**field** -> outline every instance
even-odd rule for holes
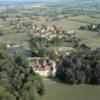
[[[78,22],[88,23],[86,24],[90,23],[93,24],[91,23],[98,24],[100,23],[100,18],[92,16],[76,16],[78,17],[73,17],[68,19]]]
[[[18,5],[13,8],[13,6],[0,8],[0,43],[9,44],[9,40],[11,44],[19,44],[23,46],[24,47],[29,49],[29,33],[34,34],[34,26],[40,30],[42,25],[51,26],[56,25],[58,28],[59,30],[61,27],[61,30],[66,30],[66,32],[73,31],[75,32],[74,36],[81,40],[80,43],[81,44],[85,44],[93,49],[100,48],[100,32],[84,30],[81,30],[79,29],[81,25],[94,24],[100,24],[100,9],[99,7],[97,11],[97,8],[92,11],[91,12],[92,9],[87,8],[86,10],[82,10],[82,9],[83,8],[78,5],[77,7],[73,5],[74,6],[58,5],[52,5],[36,4],[38,5],[32,4],[26,4],[21,6],[19,5]],[[39,99],[42,100],[100,100],[100,86],[86,85],[68,85],[57,82],[53,80],[45,79],[43,80],[45,87],[46,91],[44,96]],[[58,47],[54,45],[53,47],[51,43],[51,47],[55,48],[56,50],[63,51],[64,49],[68,49],[65,51],[70,51],[72,50],[72,46],[71,48],[67,46],[67,42],[57,44],[59,45]],[[24,25],[23,23],[24,21]],[[30,25],[31,23],[31,27]]]
[[[87,15],[84,15],[85,10],[84,12],[83,10],[83,14],[82,11],[78,9],[81,9],[77,7],[71,8],[70,6],[70,8],[63,5],[62,4],[59,8],[59,4],[58,6],[51,7],[46,5],[36,4],[37,5],[33,4],[34,5],[30,5],[16,6],[16,7],[12,9],[10,8],[4,11],[5,12],[0,12],[0,33],[3,33],[2,37],[1,34],[0,37],[0,42],[5,42],[9,41],[13,42],[17,44],[20,44],[27,48],[28,46],[28,42],[26,41],[28,38],[29,33],[32,33],[33,31],[33,29],[27,29],[23,32],[17,32],[16,33],[17,29],[13,30],[12,28],[13,26],[12,24],[16,25],[18,21],[18,20],[23,21],[27,23],[33,22],[31,23],[36,23],[38,27],[41,25],[45,24],[48,25],[54,25],[54,24],[59,27],[66,30],[66,31],[70,31],[71,30],[75,31],[75,36],[81,39],[81,43],[84,43],[94,49],[100,47],[99,42],[100,44],[100,33],[96,32],[93,32],[84,30],[79,30],[80,25],[84,25],[93,23],[94,24],[99,24],[100,22],[100,14],[98,14],[94,9],[93,11],[97,14],[92,13],[92,16],[90,13],[92,12],[90,11],[89,10]],[[76,15],[80,13],[81,13],[80,15]],[[57,18],[59,19],[57,21],[56,17]],[[46,20],[48,17],[48,21]],[[56,19],[56,20],[52,20],[52,19]],[[74,14],[75,12],[76,16]],[[66,16],[68,17],[63,17]]]
[[[85,43],[86,44],[92,48],[94,48],[92,49],[98,48],[100,47],[99,42],[100,44],[100,35],[99,35],[100,33],[83,30],[81,30],[77,29],[81,26],[79,25],[84,25],[90,23],[95,23],[93,24],[100,23],[100,19],[87,16],[79,16],[66,18],[56,21],[52,21],[46,22],[45,18],[42,16],[38,17],[40,18],[40,21],[37,21],[38,25],[45,24],[51,25],[55,24],[56,26],[61,27],[66,30],[68,31],[69,30],[74,30],[75,32],[76,37],[79,37],[81,39],[81,43]],[[1,27],[0,25],[0,30],[3,30],[5,34],[2,36],[0,36],[0,42],[2,42],[9,41],[9,40],[15,43],[21,43],[24,47],[28,47],[28,44],[26,40],[27,40],[28,36],[28,35],[30,32],[31,31],[26,31],[23,33],[14,33],[13,29],[12,31],[9,25],[8,27],[7,24],[10,20],[10,16],[6,22],[4,22],[0,20],[1,24],[0,22]],[[28,18],[29,21],[33,21],[27,17],[26,19],[25,17],[25,21],[27,21]],[[12,20],[15,20],[15,18],[12,18]]]
[[[72,86],[59,83],[58,83],[54,81],[48,80],[44,80],[45,85],[46,89],[46,93],[42,99],[40,100],[100,100],[100,86],[83,85],[77,85],[79,86],[74,85]]]
[[[100,20],[100,19],[90,18],[92,17],[86,16],[78,16],[76,17],[71,18],[67,19],[64,19],[60,21],[54,22],[55,24],[61,27],[62,27],[67,30],[74,30],[76,34],[76,37],[79,37],[82,41],[81,42],[86,44],[92,48],[99,48],[100,44],[99,46],[100,40],[100,34],[99,36],[100,33],[88,31],[84,30],[85,31],[77,29],[81,26],[79,25],[85,25],[87,22],[88,24],[87,19],[88,17],[88,21],[91,23],[97,23],[98,22],[99,24]],[[69,20],[71,19],[77,19],[75,20]]]
[[[92,17],[92,20],[90,17],[84,16],[78,16],[78,17],[67,19],[63,19],[60,21],[55,21],[48,24],[54,24],[58,26],[59,27],[61,27],[66,30],[74,30],[76,34],[75,33],[76,37],[78,37],[82,40],[81,43],[85,43],[86,44],[92,48],[99,48],[100,44],[99,46],[100,40],[100,35],[99,35],[100,33],[88,31],[79,30],[78,27],[79,29],[80,25],[84,25],[86,23],[83,23],[86,22],[87,22],[87,17],[90,22],[91,20],[91,23],[95,22]],[[20,43],[24,46],[27,46],[28,43],[24,40],[27,40],[28,36],[28,32],[24,32],[26,33],[17,33],[7,34],[3,36],[0,36],[0,42],[4,42],[8,40],[10,40],[14,42]],[[44,17],[42,17],[41,21],[45,23],[45,20],[42,18]],[[99,19],[94,19],[98,22],[100,21]],[[71,19],[78,19],[76,20],[69,20]],[[8,32],[12,30],[7,29]],[[81,21],[79,21],[80,19]],[[83,21],[85,21],[83,22],[82,21]]]

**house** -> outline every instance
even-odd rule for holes
[[[9,44],[7,44],[6,47],[9,48],[12,46]]]
[[[63,35],[59,35],[58,38],[60,39],[64,37]]]
[[[12,47],[12,42],[11,41],[7,41],[6,46],[8,48]]]
[[[68,33],[66,34],[71,35],[75,33],[74,30],[71,30],[66,32]]]
[[[41,36],[40,32],[34,32],[33,35],[35,37],[40,37]]]
[[[42,28],[41,33],[46,33],[46,31],[47,30],[43,29]]]
[[[53,31],[51,32],[55,31],[55,25],[51,25],[53,26],[48,26],[47,28],[47,32]]]
[[[36,60],[32,61],[31,60],[30,67],[32,67],[35,72],[40,75],[46,77],[55,77],[56,75],[56,62],[52,60],[48,59],[34,59]]]
[[[51,35],[48,37],[52,39],[58,36],[55,34],[53,35]]]

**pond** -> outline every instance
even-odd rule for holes
[[[32,51],[27,49],[23,47],[10,47],[12,48],[8,48],[7,51],[9,54],[16,54],[17,51],[21,52],[24,56],[29,57],[33,56],[32,55]]]

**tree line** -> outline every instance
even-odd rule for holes
[[[78,52],[74,52],[69,55],[70,56],[65,56],[60,59],[59,66],[57,68],[57,72],[56,74],[58,79],[61,79],[59,80],[67,84],[79,84],[83,83],[90,84],[100,84],[100,50],[98,49],[96,50],[82,51]]]

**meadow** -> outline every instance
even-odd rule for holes
[[[100,86],[85,85],[81,84],[83,85],[68,85],[56,82],[57,81],[48,80],[44,80],[45,88],[46,88],[46,92],[44,96],[40,98],[42,99],[40,100],[99,100],[100,98]]]
[[[87,44],[89,46],[94,49],[97,48],[99,48],[100,46],[99,42],[100,44],[100,33],[96,32],[89,31],[85,30],[79,30],[80,25],[85,25],[89,23],[96,23],[94,24],[99,23],[100,23],[100,19],[90,18],[92,17],[86,16],[79,16],[75,17],[66,19],[63,19],[60,21],[53,22],[60,27],[62,27],[66,30],[74,30],[75,32],[75,36],[81,39],[81,43]],[[71,19],[75,19],[76,20],[71,20]]]
[[[99,23],[100,21],[100,19],[90,18],[92,17],[86,16],[79,16],[75,17],[67,18],[57,21],[53,21],[47,22],[46,21],[44,17],[40,17],[41,20],[37,22],[38,24],[39,25],[44,24],[51,25],[55,24],[56,26],[61,27],[61,28],[66,30],[66,31],[70,30],[74,30],[75,32],[75,36],[81,39],[81,42],[79,43],[84,43],[91,47],[91,48],[96,49],[94,48],[99,48],[100,44],[99,45],[100,41],[100,33],[96,32],[89,31],[85,30],[79,30],[80,25],[86,25],[86,23]],[[6,23],[1,22],[5,25],[3,26],[1,26],[0,29],[4,30],[5,34],[2,36],[0,36],[0,42],[2,42],[9,41],[9,40],[13,42],[20,43],[25,47],[28,47],[28,42],[26,41],[28,38],[28,34],[29,36],[30,31],[29,31],[22,33],[14,33],[9,26],[7,27],[8,26],[4,24]]]

